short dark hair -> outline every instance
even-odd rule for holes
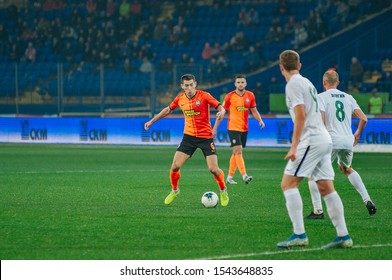
[[[235,79],[239,79],[242,78],[246,79],[246,75],[244,74],[237,74],[235,77]]]
[[[192,80],[196,81],[196,79],[194,75],[192,74],[185,74],[181,76],[181,83],[185,82],[183,81],[188,81]]]
[[[279,63],[283,66],[285,70],[289,71],[294,70],[298,70],[298,64],[300,63],[300,59],[299,55],[296,51],[290,50],[286,50],[282,52],[279,57]]]

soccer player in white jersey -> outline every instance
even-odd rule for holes
[[[294,127],[291,146],[285,158],[288,161],[286,165],[281,183],[281,187],[286,201],[286,205],[293,227],[293,233],[287,240],[277,243],[277,247],[284,248],[308,245],[308,238],[305,230],[303,214],[303,205],[301,196],[299,192],[298,187],[303,178],[307,178],[311,177],[316,183],[322,196],[323,196],[326,204],[328,213],[337,232],[337,238],[330,243],[323,247],[323,249],[334,248],[343,248],[352,247],[353,242],[348,232],[344,216],[344,210],[342,202],[337,192],[335,191],[333,182],[334,178],[334,173],[331,161],[332,141],[330,136],[323,123],[317,100],[317,91],[311,82],[299,73],[301,66],[299,54],[292,50],[285,50],[279,55],[280,70],[287,83],[285,90],[286,94],[286,104],[292,119],[294,123]]]
[[[323,76],[323,84],[325,91],[318,95],[318,101],[323,120],[332,139],[333,146],[331,158],[332,162],[337,158],[338,167],[348,178],[351,183],[361,196],[364,203],[370,215],[374,215],[377,209],[372,201],[360,176],[352,167],[353,153],[353,148],[358,142],[360,136],[367,123],[367,117],[360,108],[354,98],[350,95],[337,89],[339,82],[339,76],[337,72],[329,69]],[[308,183],[314,210],[305,218],[312,219],[323,219],[324,217],[320,195],[316,184],[312,179]],[[352,114],[359,119],[359,124],[357,130],[352,134],[351,124]]]

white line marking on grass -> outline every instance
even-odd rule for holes
[[[317,251],[327,251],[334,250],[334,249],[325,250],[320,247],[319,248],[299,249],[291,249],[286,250],[284,249],[277,251],[269,251],[253,253],[236,254],[230,255],[225,255],[219,256],[209,257],[198,259],[196,260],[211,260],[228,259],[232,259],[248,257],[260,256],[277,255],[283,254],[298,253],[310,252]],[[350,249],[362,249],[366,248],[387,247],[392,247],[392,244],[375,244],[371,245],[355,245]],[[339,250],[340,249],[335,249],[335,250]]]
[[[109,173],[130,172],[134,172],[134,170],[59,170],[56,170],[52,171],[1,171],[0,174],[53,174],[51,173],[57,174],[76,173]]]
[[[4,175],[5,174],[57,174],[78,173],[134,173],[139,172],[144,173],[147,171],[143,170],[130,170],[132,169],[126,170],[110,170],[107,169],[103,170],[60,170],[48,171],[44,170],[40,171],[39,170],[21,171],[0,171],[0,174]],[[154,169],[156,170],[149,169],[149,172],[166,172],[169,170],[167,169]],[[192,169],[191,172],[204,172],[209,171],[205,168],[201,169]],[[264,171],[269,170],[267,169],[261,169],[252,168],[249,170],[262,170]],[[276,169],[268,169],[270,170],[274,170]],[[190,170],[188,170],[183,171],[186,172]]]
[[[145,172],[145,170],[56,170],[52,171],[0,171],[0,174],[4,175],[5,174],[61,174],[82,173],[128,173]],[[149,168],[149,171],[156,172],[160,172],[167,171],[166,169],[164,170],[150,170]]]

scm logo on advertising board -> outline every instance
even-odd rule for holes
[[[380,129],[375,129],[373,126],[371,131],[367,131],[368,126],[367,126],[364,133],[362,133],[358,142],[358,143],[363,144],[363,143],[370,144],[391,144],[390,131],[387,131],[383,126],[379,126]],[[356,131],[357,128],[359,123],[356,119],[353,122],[353,131]]]
[[[366,143],[369,144],[391,144],[390,137],[390,132],[386,132],[384,131],[376,132],[373,131],[366,133]]]
[[[141,133],[142,142],[165,142],[167,143],[171,141],[170,130],[145,130],[143,125]]]
[[[25,141],[33,140],[36,141],[46,141],[47,139],[48,134],[46,128],[30,128],[30,125],[29,120],[23,120],[21,126],[21,139]]]
[[[107,129],[97,128],[89,128],[87,120],[80,120],[80,130],[79,134],[80,138],[80,141],[101,141],[106,142],[108,137]]]

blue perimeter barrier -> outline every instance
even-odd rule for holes
[[[24,118],[2,117],[0,121],[0,142],[7,143],[48,143],[81,144],[118,144],[141,145],[178,145],[182,139],[184,122],[183,118],[168,118],[162,119],[153,125],[148,131],[144,130],[144,123],[150,119],[143,118]],[[290,118],[264,118],[266,127],[262,130],[255,119],[249,119],[248,147],[289,147],[292,135],[293,124]],[[359,144],[363,145],[376,144],[391,148],[391,141],[392,119],[385,118],[371,118],[362,135]],[[216,146],[230,146],[227,130],[227,118],[220,125],[215,141]],[[359,121],[354,119],[352,126],[354,131]]]

